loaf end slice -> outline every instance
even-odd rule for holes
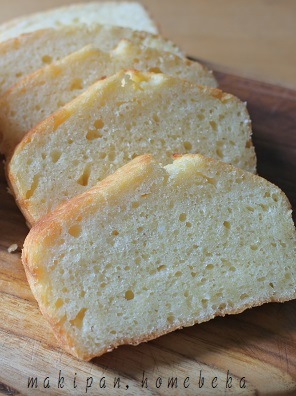
[[[31,225],[59,204],[88,189],[136,156],[150,151],[160,163],[166,164],[171,161],[171,155],[175,153],[198,153],[219,159],[255,173],[256,159],[251,139],[251,127],[246,105],[233,96],[214,89],[197,85],[168,75],[133,71],[119,73],[94,84],[81,95],[49,117],[28,133],[16,148],[8,166],[8,178],[18,204]]]
[[[4,41],[18,36],[22,34],[48,28],[58,28],[61,26],[86,24],[84,25],[90,25],[97,23],[104,25],[114,25],[154,33],[158,32],[156,25],[142,5],[136,2],[111,2],[91,2],[66,6],[53,9],[16,18],[0,25],[0,41]]]
[[[92,46],[88,46],[25,77],[19,81],[0,98],[0,129],[2,136],[2,141],[0,145],[0,151],[8,157],[24,135],[38,123],[72,100],[80,94],[88,87],[104,76],[110,76],[124,69],[136,69],[149,72],[163,73],[184,79],[202,85],[213,87],[218,86],[213,73],[197,62],[193,62],[169,52],[136,44],[124,38],[115,49],[110,52],[104,52]]]
[[[218,161],[197,155],[183,155],[165,167],[158,165],[148,154],[135,159],[85,193],[62,205],[35,225],[26,238],[22,258],[30,285],[42,312],[51,325],[56,336],[67,351],[82,359],[88,360],[124,344],[135,345],[179,328],[207,321],[219,315],[235,314],[270,301],[278,302],[294,299],[296,295],[295,243],[296,237],[289,202],[280,189],[261,178]]]

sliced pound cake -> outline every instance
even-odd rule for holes
[[[91,2],[82,4],[74,4],[24,16],[17,18],[0,25],[0,41],[4,41],[8,39],[13,38],[25,33],[47,28],[59,28],[60,26],[85,24],[90,25],[95,23],[128,27],[132,29],[146,31],[152,33],[157,33],[157,28],[142,5],[136,2]]]
[[[81,94],[85,89],[103,76],[111,75],[123,69],[137,69],[141,71],[149,71],[168,74],[203,85],[207,85],[211,87],[216,87],[217,83],[211,72],[197,62],[191,62],[185,58],[181,58],[171,53],[152,48],[137,45],[127,40],[122,40],[114,50],[108,53],[99,50],[93,47],[88,47],[76,52],[57,62],[51,64],[22,79],[0,98],[0,133],[3,137],[0,147],[1,152],[8,156],[27,131],[62,106]]]
[[[96,83],[74,100],[40,123],[28,133],[16,148],[8,166],[8,178],[18,204],[31,225],[62,202],[69,199],[91,187],[134,157],[149,151],[154,154],[157,160],[165,164],[171,161],[171,155],[176,153],[198,152],[233,164],[254,173],[256,164],[255,153],[251,141],[251,130],[250,121],[245,104],[236,98],[217,89],[199,86],[183,80],[162,74],[129,71],[119,73]]]
[[[66,26],[55,29],[46,29],[22,35],[14,39],[8,40],[0,44],[0,95],[2,94],[20,78],[46,65],[62,58],[86,46],[91,44],[103,51],[109,51],[115,48],[121,39],[126,38],[135,43],[174,53],[181,56],[181,52],[173,43],[158,36],[144,32],[120,27],[104,25],[93,25],[89,27],[85,25]]]
[[[133,160],[93,188],[63,205],[37,223],[26,238],[22,258],[30,285],[42,311],[65,350],[82,359],[88,360],[124,344],[138,344],[179,328],[207,321],[219,315],[236,314],[248,308],[268,302],[279,302],[296,298],[296,273],[295,254],[296,238],[289,202],[280,189],[261,178],[223,163],[197,155],[184,155],[165,167],[159,166],[148,154]]]

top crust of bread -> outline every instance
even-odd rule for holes
[[[90,2],[81,4],[74,4],[28,15],[17,18],[0,25],[0,42],[16,37],[22,34],[42,29],[51,28],[56,28],[67,25],[76,25],[83,24],[90,25],[94,23],[114,25],[123,27],[127,27],[136,30],[146,31],[150,33],[158,33],[157,27],[144,8],[140,3],[134,2]]]
[[[39,221],[32,229],[26,239],[22,257],[29,283],[42,311],[64,348],[81,359],[89,360],[123,344],[138,344],[179,328],[209,320],[215,316],[241,312],[247,308],[271,301],[285,301],[296,297],[296,277],[295,258],[296,236],[288,200],[279,188],[259,177],[221,162],[198,155],[178,156],[173,163],[162,168],[148,154],[135,159],[83,194],[72,199]]]

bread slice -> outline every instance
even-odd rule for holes
[[[296,236],[288,200],[279,188],[259,177],[221,162],[196,155],[184,155],[165,167],[160,166],[148,154],[133,160],[93,188],[63,205],[40,221],[30,232],[25,242],[22,257],[29,283],[43,313],[63,347],[78,358],[89,360],[123,344],[137,345],[179,328],[207,321],[219,315],[234,314],[270,301],[279,302],[296,298],[296,275],[295,258]]]
[[[27,134],[16,148],[8,166],[8,177],[18,204],[31,225],[62,202],[69,199],[91,187],[134,157],[145,152],[152,152],[157,160],[165,164],[171,161],[171,155],[175,153],[199,152],[232,163],[237,166],[254,172],[256,164],[254,149],[251,142],[251,132],[250,121],[245,104],[229,94],[224,94],[220,90],[196,85],[178,78],[160,74],[131,71],[122,72],[94,84],[88,90],[39,124]]]
[[[80,94],[89,86],[102,77],[114,74],[122,69],[130,69],[137,68],[138,70],[165,73],[204,85],[216,87],[217,83],[211,72],[197,62],[192,62],[168,52],[161,51],[155,48],[144,47],[133,43],[127,40],[122,40],[116,48],[109,53],[103,52],[91,46],[86,47],[82,49],[27,76],[22,79],[0,98],[0,133],[3,137],[0,147],[1,152],[8,156],[25,134],[29,130],[64,104],[69,102]]]
[[[89,2],[91,3],[74,4],[24,16],[17,18],[0,25],[0,41],[4,41],[8,39],[13,38],[25,33],[47,28],[57,28],[61,26],[83,24],[90,25],[95,23],[104,24],[115,25],[154,33],[158,32],[156,25],[150,17],[145,9],[140,3],[134,2]]]
[[[127,28],[96,24],[91,26],[81,25],[64,26],[56,29],[46,29],[22,35],[14,39],[8,40],[0,44],[0,95],[2,94],[20,78],[48,64],[58,60],[90,44],[92,44],[103,51],[109,51],[115,48],[121,39],[125,38],[135,43],[174,53],[178,55],[182,56],[181,52],[174,44],[160,36],[150,34],[145,32],[137,31]]]

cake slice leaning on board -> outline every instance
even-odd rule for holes
[[[221,162],[198,155],[184,155],[163,168],[147,154],[135,159],[85,193],[72,199],[41,220],[32,228],[25,241],[22,259],[31,288],[41,310],[61,344],[67,351],[81,359],[88,360],[124,344],[136,345],[177,329],[210,320],[216,316],[239,313],[248,308],[272,301],[279,302],[296,298],[296,266],[295,259],[296,235],[287,198],[279,188],[259,177]]]
[[[78,4],[74,4],[27,15],[9,21],[0,25],[0,42],[13,38],[25,33],[47,28],[58,28],[61,26],[85,24],[86,25],[91,25],[96,23],[104,25],[113,25],[130,28],[136,30],[146,31],[152,33],[158,33],[157,27],[144,8],[140,3],[134,2],[101,2],[93,2]]]
[[[93,84],[88,90],[39,124],[24,137],[15,150],[7,168],[8,179],[13,193],[20,208],[31,225],[62,202],[67,200],[91,187],[137,155],[152,152],[157,160],[165,164],[170,162],[172,153],[180,153],[197,152],[220,159],[255,173],[256,163],[255,153],[251,140],[251,127],[246,105],[230,94],[226,94],[219,90],[193,84],[180,79],[162,74],[129,71],[122,72]]]
[[[86,46],[91,44],[103,51],[109,51],[115,48],[121,39],[127,39],[134,43],[174,53],[182,57],[182,54],[176,45],[160,36],[141,31],[137,31],[127,28],[97,24],[89,26],[82,25],[66,26],[54,29],[45,29],[19,36],[16,38],[0,43],[0,95],[2,94],[20,78],[48,64],[58,60]]]
[[[32,129],[35,125],[83,92],[89,86],[104,76],[109,76],[123,69],[136,69],[142,71],[151,71],[159,73],[163,73],[184,79],[195,83],[212,87],[216,87],[217,83],[212,73],[198,62],[193,62],[169,52],[161,51],[159,49],[146,47],[136,44],[124,39],[119,44],[115,49],[107,53],[90,46],[86,47],[23,78],[0,98],[0,136],[2,135],[0,150],[7,158],[28,130]]]

